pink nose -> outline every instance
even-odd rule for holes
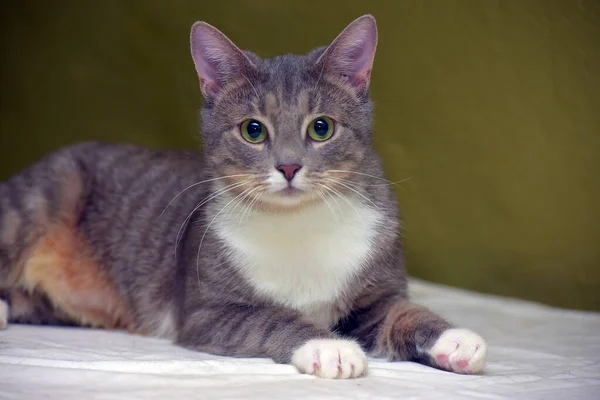
[[[288,181],[291,181],[294,177],[298,170],[299,170],[303,167],[302,166],[297,164],[293,164],[289,165],[279,165],[276,167],[284,176]]]

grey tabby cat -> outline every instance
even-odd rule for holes
[[[392,360],[411,360],[458,373],[478,373],[484,366],[487,346],[482,338],[469,330],[454,328],[450,323],[408,300],[396,202],[371,143],[372,104],[367,91],[378,37],[374,17],[366,14],[353,22],[326,48],[319,48],[305,56],[286,55],[264,60],[249,52],[239,50],[220,30],[200,21],[191,30],[191,49],[205,102],[202,112],[203,153],[159,152],[126,145],[84,143],[59,150],[0,185],[0,286],[4,300],[0,302],[0,326],[8,322],[87,325],[168,338],[189,349],[237,357],[268,357],[278,363],[291,363],[301,372],[327,378],[352,378],[367,373],[367,354]]]

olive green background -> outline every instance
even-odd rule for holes
[[[285,52],[302,53],[329,42],[351,20],[368,11],[378,19],[380,38],[372,79],[372,94],[376,104],[375,140],[390,180],[412,177],[397,190],[403,214],[409,272],[418,277],[480,291],[527,298],[565,307],[600,310],[600,1],[507,0],[315,1],[197,1],[39,1],[2,2],[1,16],[0,179],[4,179],[55,148],[82,140],[126,141],[159,148],[197,147],[197,114],[202,101],[188,47],[189,27],[199,18],[216,25],[242,48],[249,48],[265,58]]]

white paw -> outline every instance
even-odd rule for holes
[[[300,372],[313,375],[324,378],[337,379],[355,378],[364,375],[367,370],[367,358],[364,352],[356,342],[348,340],[334,339],[315,339],[309,341],[294,352],[292,359],[292,363]]]
[[[487,346],[483,338],[474,332],[466,329],[449,329],[442,333],[434,345],[429,351],[430,356],[433,358],[440,368],[462,374],[472,374],[480,372],[483,368],[485,364],[487,356]]]
[[[9,309],[8,305],[4,300],[0,299],[0,330],[5,329],[7,328],[8,324]]]

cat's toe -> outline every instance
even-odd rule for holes
[[[319,377],[333,379],[342,379],[359,377],[365,374],[367,369],[367,358],[364,352],[357,343],[349,340],[333,339],[315,339],[308,342],[296,350],[292,358],[292,363],[300,372],[314,375]]]
[[[487,346],[483,338],[476,333],[466,329],[450,329],[443,332],[429,351],[430,356],[439,367],[446,370],[464,374],[474,374],[482,371],[486,361],[487,355]]]
[[[0,299],[0,330],[5,329],[7,328],[8,324],[9,309],[8,305],[4,300]]]

